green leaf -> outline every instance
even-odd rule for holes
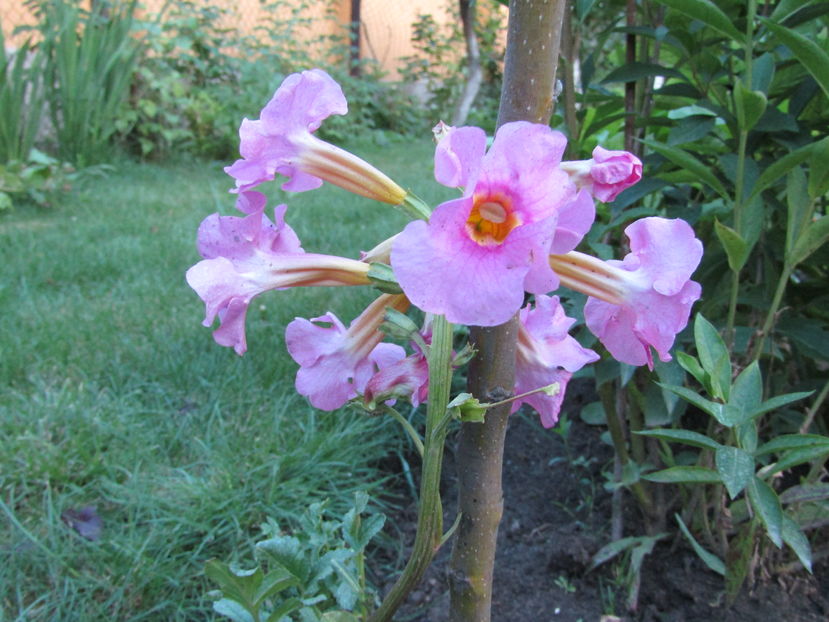
[[[210,560],[205,565],[205,573],[208,578],[218,584],[225,597],[242,604],[247,608],[251,608],[264,576],[261,568],[246,570],[232,569],[227,565],[217,560]]]
[[[619,82],[632,82],[643,78],[655,76],[666,76],[684,79],[683,74],[675,69],[652,63],[632,62],[615,69],[609,73],[602,83]]]
[[[605,425],[607,420],[604,408],[600,401],[595,401],[583,407],[580,412],[580,416],[583,421],[589,425]]]
[[[782,503],[787,504],[799,503],[825,500],[829,499],[829,483],[817,483],[813,484],[805,484],[789,487],[780,496]]]
[[[722,447],[718,442],[702,434],[688,430],[659,429],[634,432],[637,434],[656,438],[672,442],[678,442],[706,449],[710,449],[715,451]]]
[[[814,78],[829,98],[829,55],[817,44],[795,31],[777,24],[767,19],[760,18],[761,22],[785,45],[791,50],[794,55]]]
[[[755,476],[749,482],[747,489],[749,501],[765,527],[769,537],[778,548],[782,546],[782,522],[783,514],[779,498],[773,489],[762,480]]]
[[[817,220],[810,223],[797,241],[791,253],[787,258],[792,266],[797,265],[821,247],[829,238],[829,215],[824,215]]]
[[[721,478],[717,471],[709,468],[693,466],[677,466],[643,475],[642,479],[659,483],[721,483]]]
[[[711,393],[716,398],[728,400],[731,381],[731,372],[730,354],[717,330],[699,312],[695,318],[694,327],[695,341],[700,362],[704,370],[708,373],[711,380]]]
[[[270,614],[266,622],[280,622],[284,617],[301,608],[303,604],[299,598],[293,597],[284,601],[275,609]]]
[[[824,447],[829,451],[829,437],[815,434],[790,434],[777,437],[760,446],[754,454],[758,456],[770,453],[774,453],[797,449],[816,447]]]
[[[829,191],[829,139],[824,139],[814,144],[814,148],[810,164],[808,187],[809,196],[816,199]]]
[[[789,450],[786,454],[767,471],[766,475],[771,475],[788,469],[798,465],[822,459],[829,455],[829,447],[821,444],[812,446]]]
[[[748,416],[749,413],[753,413],[760,405],[762,401],[762,378],[758,362],[754,361],[739,374],[731,388],[729,400],[729,404],[735,406]]]
[[[229,618],[235,622],[254,622],[255,618],[244,606],[234,600],[223,598],[213,603],[213,609],[218,613]]]
[[[282,568],[275,568],[266,574],[255,594],[253,601],[256,606],[260,606],[265,600],[286,589],[300,585],[298,579]]]
[[[765,111],[767,104],[767,100],[765,94],[761,91],[757,90],[753,91],[748,88],[739,80],[734,87],[734,95],[735,105],[739,127],[743,130],[751,130],[756,124],[762,116]]]
[[[808,572],[812,573],[812,561],[811,550],[808,538],[802,532],[796,522],[787,516],[783,515],[782,524],[782,539],[795,553],[802,564],[806,568]]]
[[[680,168],[690,173],[700,181],[706,184],[726,200],[730,199],[728,192],[720,181],[711,171],[710,167],[702,162],[693,155],[688,152],[676,147],[673,147],[647,140],[643,140],[642,142]]]
[[[803,399],[812,395],[813,391],[807,392],[798,392],[780,395],[769,399],[761,403],[759,406],[747,414],[749,418],[755,418],[761,415],[779,408],[787,404]]]
[[[793,151],[777,159],[762,172],[757,179],[748,200],[750,201],[764,190],[776,182],[783,177],[796,166],[804,162],[811,157],[818,143],[808,143],[808,144]]]
[[[727,424],[724,418],[724,405],[707,400],[694,391],[684,387],[673,385],[667,385],[660,383],[656,383],[661,387],[676,394],[686,401],[712,416],[725,426],[732,427],[735,423],[730,421]]]
[[[795,167],[789,173],[787,177],[786,193],[787,209],[786,250],[786,254],[789,255],[808,224],[812,213],[813,203],[808,193],[806,176],[800,167]]]
[[[734,499],[746,486],[754,474],[754,460],[751,454],[736,447],[722,446],[717,449],[715,456],[715,462],[717,470],[731,498]]]
[[[749,256],[751,248],[747,242],[734,230],[727,226],[722,224],[719,220],[715,220],[715,232],[725,251],[727,256],[729,267],[733,272],[737,272],[741,270]]]
[[[667,6],[703,23],[722,34],[737,42],[743,44],[744,36],[735,26],[732,19],[730,18],[710,0],[656,0],[661,4]]]
[[[678,363],[684,370],[692,375],[701,385],[706,386],[710,384],[710,379],[696,358],[682,351],[678,351],[674,353]]]
[[[725,577],[726,568],[723,561],[719,558],[702,547],[696,540],[690,532],[682,520],[678,513],[674,515],[679,525],[681,530],[692,546],[693,549],[703,562],[713,571]]]

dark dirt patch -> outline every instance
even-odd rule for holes
[[[610,494],[605,491],[603,471],[611,470],[612,450],[599,439],[600,430],[583,424],[576,416],[581,403],[577,392],[571,390],[567,407],[573,421],[568,450],[558,433],[542,429],[530,415],[513,416],[507,436],[504,467],[504,515],[499,532],[492,614],[493,622],[533,621],[538,622],[598,622],[611,613],[617,616],[603,619],[630,622],[754,622],[761,620],[792,622],[829,622],[829,573],[826,564],[816,566],[813,578],[802,573],[758,581],[752,589],[744,588],[731,608],[725,606],[721,577],[707,569],[681,538],[662,540],[644,561],[637,611],[629,612],[625,604],[626,591],[611,563],[587,573],[591,556],[610,539]],[[416,622],[442,622],[448,617],[448,593],[444,579],[451,543],[442,550],[421,584],[395,619]],[[450,450],[446,455],[445,475],[446,526],[455,517],[454,460]],[[390,519],[410,540],[413,536],[416,510],[413,505]],[[625,535],[641,535],[632,501],[627,504]]]

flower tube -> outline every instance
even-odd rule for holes
[[[586,294],[589,298],[584,310],[586,324],[617,360],[633,365],[647,365],[653,369],[652,348],[656,350],[661,361],[671,361],[670,351],[676,335],[686,326],[693,303],[701,296],[701,286],[690,279],[702,256],[702,245],[686,221],[650,217],[634,222],[625,229],[632,251],[621,261],[605,261],[577,252],[550,256],[550,265],[557,273],[563,285]]]
[[[318,68],[289,75],[279,87],[270,101],[262,110],[258,120],[244,119],[239,129],[241,158],[224,170],[236,180],[237,192],[243,192],[275,177],[278,173],[290,179],[281,186],[285,191],[300,192],[320,187],[324,180],[356,194],[398,206],[407,199],[407,193],[383,173],[355,155],[317,138],[313,134],[325,119],[333,114],[341,115],[347,113],[347,102],[339,85],[326,73]]]
[[[291,356],[300,366],[296,379],[296,391],[308,398],[312,405],[323,410],[334,410],[363,392],[370,379],[378,372],[405,358],[404,348],[394,344],[381,343],[384,335],[378,328],[383,322],[386,308],[390,307],[402,312],[408,308],[409,302],[404,296],[383,294],[373,302],[346,328],[334,314],[330,312],[313,319],[296,318],[286,327],[286,345]],[[331,326],[319,326],[320,321]]]
[[[186,274],[187,281],[205,303],[206,310],[203,324],[208,327],[219,316],[221,326],[212,334],[218,344],[232,347],[240,355],[246,351],[245,320],[247,309],[252,299],[263,291],[298,286],[337,286],[369,284],[368,264],[356,260],[333,256],[305,253],[295,233],[284,221],[285,205],[275,207],[273,224],[260,210],[243,217],[211,215],[202,222],[198,234],[198,248],[204,259],[189,269]],[[259,204],[258,197],[249,197],[246,204]]]

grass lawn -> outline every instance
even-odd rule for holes
[[[211,620],[203,563],[212,557],[247,560],[260,523],[269,515],[287,524],[312,501],[329,498],[334,508],[346,508],[354,490],[382,486],[375,464],[405,441],[391,422],[347,412],[318,413],[292,391],[296,366],[284,350],[283,329],[294,316],[313,317],[331,309],[348,323],[376,293],[367,288],[309,289],[267,293],[255,300],[247,317],[249,352],[242,358],[213,342],[209,329],[202,327],[203,305],[184,281],[184,271],[198,259],[193,240],[200,220],[213,212],[234,213],[229,178],[212,163],[139,164],[123,161],[108,176],[86,181],[52,211],[21,208],[0,218],[0,549],[0,620]],[[390,208],[330,187],[289,198],[288,222],[296,229],[307,251],[355,256],[400,229],[406,219]],[[415,144],[361,145],[353,149],[430,202],[448,196],[430,177],[432,145],[426,140]],[[104,521],[100,540],[86,541],[63,523],[61,513],[93,504]],[[274,199],[287,200],[275,183],[268,185]]]

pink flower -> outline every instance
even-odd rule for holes
[[[271,100],[261,111],[259,120],[244,119],[239,129],[241,158],[224,170],[236,179],[237,191],[244,191],[271,180],[278,174],[290,178],[282,187],[286,191],[299,192],[318,188],[324,180],[360,195],[396,205],[402,203],[407,193],[380,171],[354,155],[317,138],[312,134],[329,115],[347,113],[347,103],[340,87],[328,74],[318,68],[289,75],[277,90]]]
[[[589,189],[593,196],[602,202],[611,202],[624,190],[639,181],[642,176],[642,163],[637,157],[627,151],[612,151],[598,146],[593,150],[593,159],[580,161],[562,162],[562,169],[569,173],[578,187]]]
[[[210,326],[218,314],[221,324],[213,334],[217,344],[233,347],[240,356],[246,351],[245,326],[246,311],[253,297],[265,291],[295,286],[354,285],[369,284],[367,273],[369,266],[359,261],[338,257],[304,253],[295,232],[283,221],[286,205],[275,207],[273,224],[261,211],[253,211],[244,217],[210,215],[202,223],[198,232],[198,249],[204,259],[188,270],[186,275],[187,281],[205,303],[206,313],[203,325]],[[259,206],[264,208],[264,197],[254,192],[240,194],[238,207],[243,211]]]
[[[411,222],[394,241],[391,256],[392,266],[401,287],[413,304],[428,312],[445,315],[450,322],[486,326],[496,325],[506,321],[521,307],[525,291],[543,293],[556,288],[559,282],[546,261],[555,232],[559,211],[575,198],[575,187],[558,165],[566,143],[564,136],[543,125],[516,122],[506,124],[499,129],[490,150],[486,153],[486,136],[482,129],[472,127],[450,128],[438,145],[435,156],[435,177],[442,185],[465,188],[463,197],[440,204],[427,222]]]
[[[387,368],[405,357],[404,348],[394,344],[380,343],[384,335],[378,329],[383,320],[386,307],[392,307],[404,312],[410,305],[404,296],[383,294],[368,306],[365,311],[346,328],[332,312],[310,320],[297,318],[288,325],[286,331],[286,345],[291,356],[300,366],[296,379],[296,389],[302,395],[306,396],[314,407],[324,410],[334,410],[363,392],[370,379],[379,371]],[[314,322],[325,322],[331,326],[320,326]]]
[[[600,358],[596,353],[581,346],[568,332],[575,320],[566,316],[557,296],[537,295],[534,308],[529,305],[520,310],[518,342],[516,356],[516,380],[515,393],[520,395],[558,382],[559,390],[553,395],[543,392],[538,392],[514,401],[511,412],[516,412],[523,403],[527,403],[537,411],[545,428],[555,426],[564,397],[567,383],[574,372]]]
[[[381,370],[370,379],[365,389],[364,398],[367,405],[372,408],[379,402],[399,398],[408,399],[415,408],[426,401],[428,397],[429,382],[428,363],[426,358],[420,351],[396,362]]]
[[[629,364],[653,366],[652,346],[662,361],[672,360],[669,352],[677,333],[685,328],[694,302],[701,296],[701,286],[690,279],[702,256],[702,245],[686,221],[651,217],[636,221],[625,229],[632,251],[621,261],[603,261],[577,252],[550,256],[550,263],[564,285],[590,295],[584,310],[587,326],[602,342],[616,359]]]

